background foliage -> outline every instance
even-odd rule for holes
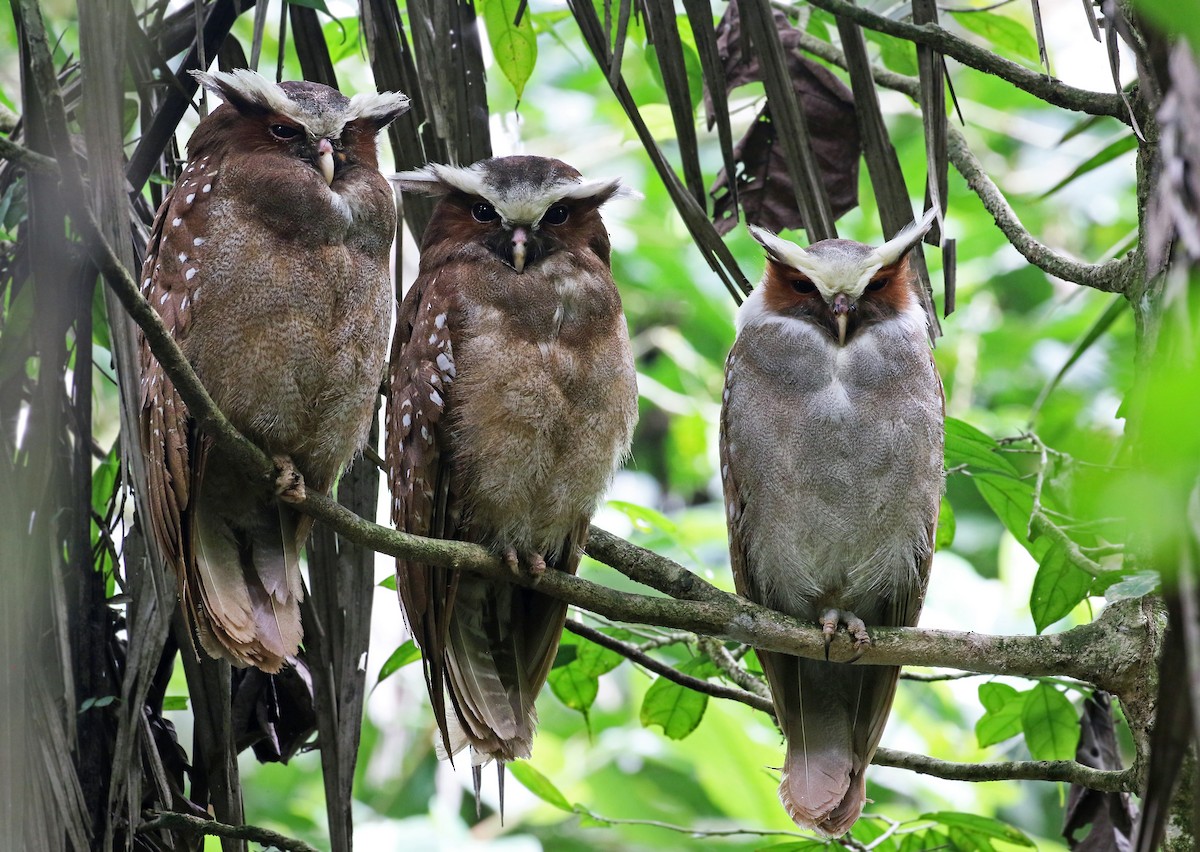
[[[1058,631],[1092,620],[1107,603],[1152,592],[1157,579],[1123,558],[1125,531],[1113,474],[1130,463],[1123,420],[1139,357],[1138,332],[1127,298],[1049,277],[1018,254],[956,170],[949,170],[946,234],[957,242],[956,311],[945,320],[935,354],[946,388],[948,482],[925,626],[995,633]],[[415,650],[405,639],[386,559],[375,560],[375,595],[362,740],[354,775],[353,819],[359,848],[631,849],[656,846],[803,849],[821,845],[797,836],[774,796],[782,742],[768,715],[689,690],[569,632],[539,707],[541,725],[532,761],[511,766],[501,824],[494,776],[488,773],[479,820],[466,767],[439,766]],[[731,590],[716,464],[716,424],[725,355],[733,339],[734,299],[702,255],[568,9],[559,3],[475,0],[481,25],[492,152],[559,156],[591,177],[617,175],[643,196],[604,209],[639,369],[641,415],[633,455],[597,522]],[[1139,225],[1135,137],[1127,122],[1061,111],[995,77],[948,61],[961,133],[1030,232],[1060,253],[1099,262],[1120,257],[1136,243]],[[884,745],[954,761],[1072,759],[1079,740],[1081,705],[1091,686],[1062,679],[971,678],[902,683]],[[963,784],[876,766],[869,775],[872,804],[853,834],[856,842],[879,849],[1060,847],[1067,787],[1048,783]],[[120,628],[131,581],[123,538],[133,513],[120,466],[120,407],[104,293],[84,266],[91,320],[71,326],[59,365],[71,392],[87,376],[91,506],[90,553],[114,627]],[[311,76],[312,39],[323,43],[343,91],[373,89],[367,17],[387,5],[293,0],[240,14],[221,55],[223,62],[257,56],[260,72],[290,80]],[[682,7],[674,9],[691,122],[678,122],[681,68],[660,58],[662,41],[649,42],[645,13],[630,18],[620,73],[647,127],[677,170],[711,190],[726,162],[717,130],[704,122],[702,49]],[[3,310],[0,332],[0,383],[16,391],[5,411],[5,451],[12,460],[31,449],[30,390],[52,361],[28,355],[37,300],[29,285],[29,184],[16,169],[0,174]],[[326,848],[330,832],[318,753],[304,748],[285,765],[240,757],[245,820]],[[948,31],[1031,70],[1042,69],[1030,6],[970,2],[940,16]],[[1068,83],[1102,92],[1108,84],[1109,58],[1073,8],[1048,10],[1043,23],[1052,72]],[[582,621],[700,679],[729,679],[714,661],[721,651],[689,635],[583,617]],[[928,160],[921,112],[909,97],[883,89],[881,105],[911,196],[919,204]],[[71,3],[43,3],[56,63],[68,88],[76,82],[81,23]],[[190,753],[197,699],[178,664],[165,684],[161,719]],[[840,237],[878,243],[881,219],[867,169],[858,169],[858,205],[836,222]],[[186,6],[137,5],[138,25],[159,42],[175,26],[173,61],[190,39]],[[916,76],[919,62],[911,42],[866,30],[870,58],[894,73]],[[728,110],[734,141],[750,128],[764,102],[764,85],[755,81],[730,92]],[[144,93],[129,87],[122,130],[129,156],[155,127]],[[73,695],[79,723],[106,726],[119,695],[111,680],[105,689]],[[828,43],[839,41],[835,17],[813,6],[780,4],[801,31]],[[1,65],[0,88],[9,131],[30,108],[14,63]],[[753,281],[761,270],[761,251],[739,224],[724,239],[736,267]],[[160,160],[143,192],[143,214],[153,209],[172,177]],[[402,284],[415,277],[415,243],[406,230],[397,257]],[[588,560],[582,574],[620,589],[635,584]],[[425,25],[425,2],[398,7],[407,33]],[[943,253],[926,249],[940,306]],[[174,133],[180,148],[197,118],[190,110]],[[598,15],[613,16],[627,4],[596,2]],[[3,30],[5,50],[18,55],[17,31]],[[1134,758],[1128,731],[1120,727],[1125,766]],[[750,675],[757,671],[752,651],[741,660]],[[908,7],[876,9],[902,19]]]

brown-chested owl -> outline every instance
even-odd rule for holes
[[[393,194],[377,165],[376,134],[408,107],[402,93],[361,94],[349,99],[330,87],[306,82],[273,83],[248,70],[228,73],[193,73],[205,88],[226,101],[200,122],[189,142],[187,164],[157,213],[143,269],[142,291],[177,340],[215,402],[234,426],[278,460],[283,499],[301,496],[304,486],[326,493],[367,436],[384,370],[391,301],[389,254],[397,222]],[[258,491],[198,428],[144,340],[141,345],[141,440],[147,458],[152,530],[179,577],[181,603],[208,654],[274,672],[296,651],[302,635],[299,605],[303,592],[298,556],[311,523],[267,491]]]
[[[835,238],[802,248],[767,232],[751,228],[769,255],[764,279],[739,310],[737,338],[727,362],[721,425],[721,465],[733,571],[738,592],[757,602],[822,626],[827,642],[843,623],[859,648],[870,642],[865,625],[910,626],[917,622],[928,579],[943,482],[943,395],[928,343],[926,319],[908,256],[932,222],[932,212],[878,248]],[[780,653],[759,651],[787,748],[779,796],[796,823],[834,837],[846,833],[858,817],[865,801],[865,770],[877,748],[895,692],[899,669],[803,659]]]
[[[400,307],[393,344],[388,414],[387,464],[396,526],[411,533],[480,543],[504,558],[515,569],[576,571],[592,513],[629,448],[637,413],[636,377],[620,297],[610,272],[610,242],[598,209],[621,189],[618,180],[587,180],[564,162],[534,155],[488,159],[467,167],[437,165],[396,176],[401,189],[441,195],[422,240],[419,275]],[[534,702],[555,657],[566,613],[566,604],[510,583],[400,560],[396,577],[406,617],[424,655],[426,680],[447,753],[471,746],[476,763],[528,757],[535,724]]]

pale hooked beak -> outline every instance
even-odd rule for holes
[[[317,165],[321,173],[328,185],[332,184],[334,177],[334,169],[333,148],[330,140],[322,138],[319,142],[317,147],[318,159]]]
[[[848,324],[848,316],[850,311],[854,309],[854,305],[850,303],[849,299],[845,294],[839,293],[834,299],[831,307],[834,314],[838,331],[839,346],[844,345]]]
[[[528,236],[526,228],[519,226],[512,231],[512,260],[514,269],[520,274],[523,270],[526,258],[526,243]]]

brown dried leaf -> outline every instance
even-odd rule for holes
[[[852,92],[825,67],[799,54],[799,33],[781,12],[774,17],[784,46],[793,87],[807,117],[814,152],[835,219],[857,206],[858,169],[862,146]],[[737,196],[747,222],[775,231],[804,228],[806,224],[796,208],[796,198],[783,150],[772,123],[769,108],[764,108],[734,150],[734,161],[741,166],[736,176]],[[718,28],[718,50],[724,63],[727,92],[744,84],[763,80],[758,58],[743,51],[736,5],[731,3]],[[713,221],[719,233],[728,233],[737,222],[737,212],[730,188],[727,170],[721,169],[710,191],[714,201]],[[711,97],[705,94],[710,128],[714,120]]]

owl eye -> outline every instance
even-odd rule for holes
[[[803,294],[810,294],[816,291],[815,285],[807,279],[797,278],[790,281],[791,285],[796,292]]]
[[[565,204],[557,204],[549,207],[542,219],[543,222],[550,225],[561,225],[567,221],[569,214],[569,210]]]
[[[292,125],[280,124],[271,124],[269,128],[271,134],[277,139],[282,140],[290,140],[298,136],[300,130]]]
[[[472,215],[475,220],[481,223],[485,223],[493,221],[498,218],[498,214],[493,205],[485,202],[481,202],[473,205],[471,209]]]
[[[887,275],[873,280],[868,283],[866,289],[869,291],[879,291],[889,284],[891,279]]]

